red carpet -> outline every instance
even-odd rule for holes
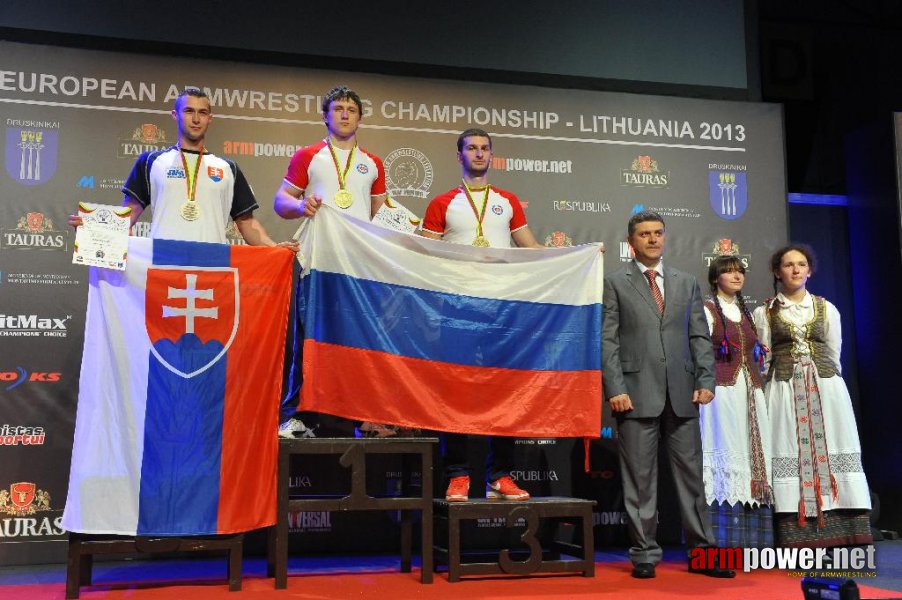
[[[354,572],[290,576],[288,590],[274,590],[272,580],[256,576],[245,577],[242,592],[229,593],[223,579],[202,581],[184,580],[116,584],[105,581],[95,586],[81,588],[82,599],[177,600],[205,600],[213,598],[304,599],[313,600],[343,598],[429,598],[455,600],[470,600],[486,598],[520,600],[563,598],[628,598],[634,600],[705,597],[720,600],[801,600],[800,578],[781,572],[765,572],[739,573],[734,580],[719,580],[687,573],[685,564],[663,563],[658,566],[658,577],[652,580],[636,580],[630,577],[630,566],[627,562],[617,563],[597,563],[595,579],[571,575],[550,575],[527,577],[466,578],[461,583],[449,584],[444,574],[437,574],[432,585],[419,584],[419,570],[406,574],[393,571]],[[0,598],[28,600],[63,599],[65,594],[64,584],[51,584],[0,586]],[[859,584],[862,599],[902,597],[900,593]]]

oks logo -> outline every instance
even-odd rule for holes
[[[145,323],[153,354],[166,369],[184,378],[189,379],[208,370],[224,356],[235,338],[239,322],[238,304],[239,275],[237,269],[228,267],[191,268],[193,269],[156,267],[148,270],[147,275]]]
[[[59,382],[61,378],[61,372],[32,372],[30,375],[23,367],[18,366],[15,371],[8,371],[0,372],[0,385],[4,391],[12,390],[26,382],[43,383]]]

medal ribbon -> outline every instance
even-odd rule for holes
[[[477,237],[484,237],[483,230],[483,223],[487,207],[489,191],[489,185],[485,185],[485,191],[483,197],[482,207],[481,211],[478,210],[476,204],[471,195],[473,190],[471,190],[466,182],[462,180],[465,194],[474,213],[477,218]]]
[[[188,196],[188,202],[195,202],[197,183],[197,177],[202,159],[204,154],[204,149],[202,146],[195,164],[193,173],[189,170],[185,154],[180,146],[179,151],[185,173]]]
[[[341,170],[336,152],[331,143],[331,139],[327,137],[327,144],[330,150],[330,154],[331,154],[338,178],[340,190],[344,190],[346,187],[346,178],[353,160],[353,157],[357,146],[356,143],[350,152],[343,171]]]

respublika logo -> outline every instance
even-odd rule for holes
[[[583,212],[606,213],[611,212],[611,205],[607,202],[585,201],[556,200],[552,202],[554,210],[566,212]]]
[[[68,231],[58,231],[54,229],[53,221],[40,212],[29,212],[20,217],[14,229],[7,229],[0,232],[0,247],[7,249],[34,249],[68,251]]]
[[[30,373],[20,366],[16,366],[15,370],[4,371],[0,371],[0,388],[4,391],[12,390],[27,382],[30,383],[54,383],[60,381],[61,377],[61,372],[45,372],[35,371]]]
[[[723,568],[741,570],[748,572],[759,569],[770,570],[777,569],[791,571],[822,571],[816,575],[836,577],[876,577],[876,551],[873,545],[863,547],[807,548],[788,547],[768,548],[693,548],[690,552],[690,568],[699,569],[710,569],[717,565]]]
[[[390,196],[421,198],[426,198],[432,185],[433,179],[433,167],[427,156],[415,148],[399,148],[387,155],[384,162],[387,191]]]
[[[0,445],[5,446],[13,446],[44,445],[46,438],[46,434],[43,427],[28,427],[5,424],[0,427]]]
[[[10,315],[0,314],[0,337],[67,337],[67,321],[71,319],[71,314],[61,318],[49,317],[40,317],[35,314],[26,314]]]
[[[718,217],[728,220],[734,220],[739,218],[745,213],[748,201],[747,194],[747,172],[741,171],[710,170],[708,175],[710,206]]]
[[[33,186],[45,183],[55,174],[57,168],[58,136],[59,123],[54,121],[38,121],[7,119],[6,150],[6,158],[5,163],[7,172],[14,180],[23,185]]]

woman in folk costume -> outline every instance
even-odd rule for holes
[[[704,485],[712,528],[719,547],[773,547],[772,492],[770,484],[770,428],[764,397],[761,371],[766,351],[759,341],[756,328],[741,292],[745,279],[745,268],[736,256],[719,256],[710,265],[708,276],[712,297],[705,301],[705,310],[715,354],[716,387],[714,401],[699,408],[702,433]]]
[[[771,425],[773,486],[775,497],[775,533],[777,546],[820,547],[871,543],[872,539],[869,523],[870,499],[868,484],[862,468],[860,442],[850,397],[841,375],[840,355],[841,345],[840,315],[834,306],[821,297],[811,295],[806,288],[808,279],[815,272],[815,255],[807,246],[795,244],[778,250],[770,259],[776,297],[755,310],[754,317],[762,343],[770,348],[765,394]]]

